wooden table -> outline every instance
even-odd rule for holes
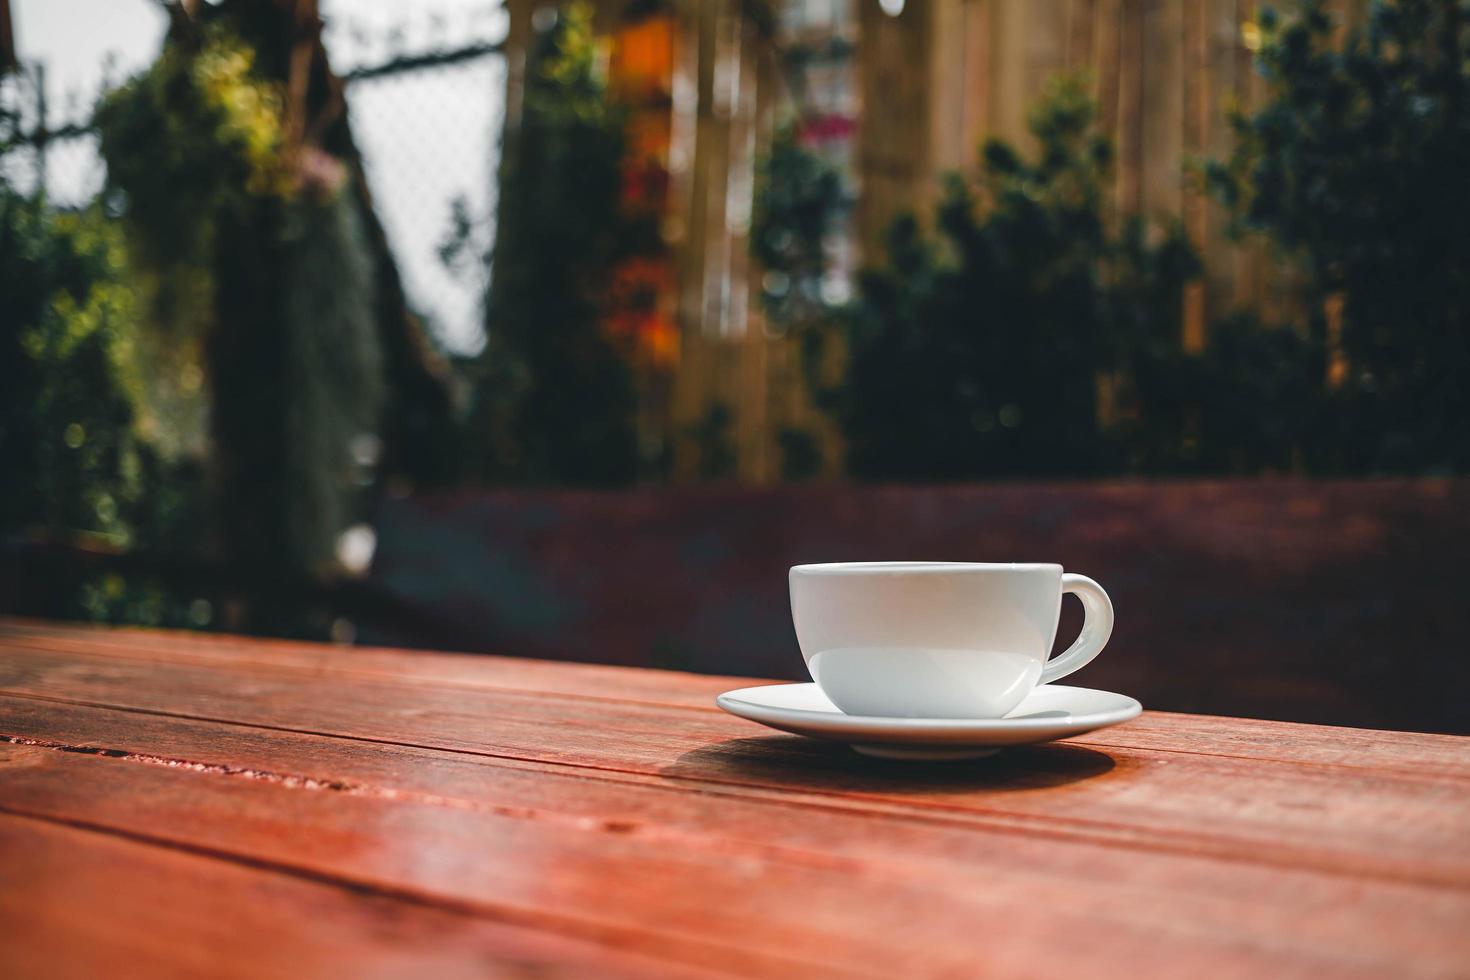
[[[1155,713],[1092,736],[957,765],[882,764],[841,747],[771,733],[716,711],[711,697],[738,681],[667,672],[0,621],[0,976],[239,975],[499,975],[650,976],[731,973],[767,976],[1470,976],[1470,739]]]

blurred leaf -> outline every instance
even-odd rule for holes
[[[1207,166],[1208,182],[1241,231],[1265,235],[1302,271],[1304,302],[1314,313],[1303,327],[1318,347],[1335,347],[1341,355],[1340,383],[1330,392],[1334,423],[1313,442],[1309,463],[1320,470],[1459,472],[1470,467],[1470,387],[1462,382],[1470,368],[1470,200],[1464,188],[1470,168],[1470,5],[1460,0],[1400,0],[1372,5],[1366,23],[1335,40],[1327,3],[1310,0],[1285,13],[1263,10],[1258,67],[1269,83],[1267,100],[1254,112],[1233,117],[1237,145],[1230,157]]]
[[[530,42],[521,122],[508,136],[501,174],[500,207],[487,304],[487,347],[479,362],[475,409],[468,427],[479,477],[517,482],[604,485],[630,482],[637,472],[638,452],[633,424],[636,396],[625,355],[606,336],[601,322],[617,260],[646,244],[652,236],[631,223],[620,211],[621,165],[624,151],[623,114],[609,96],[587,4],[572,3]]]

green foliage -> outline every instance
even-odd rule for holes
[[[129,374],[128,352],[137,334],[137,301],[125,278],[123,250],[118,232],[95,212],[63,213],[22,197],[0,183],[0,294],[5,297],[6,315],[0,318],[0,470],[8,475],[0,484],[0,531],[39,530],[60,538],[79,532],[98,534],[117,544],[126,544],[133,534],[139,506],[144,498],[148,451],[134,429],[133,397],[139,379]]]
[[[698,473],[700,478],[706,480],[725,480],[733,478],[737,471],[737,461],[732,430],[734,422],[733,414],[724,402],[716,402],[710,406],[699,423],[691,427],[689,435],[698,457]]]
[[[376,330],[371,257],[359,214],[350,195],[339,194],[322,202],[299,204],[289,211],[284,244],[287,256],[280,285],[281,321],[287,344],[284,375],[285,433],[276,452],[284,455],[289,496],[286,508],[287,547],[299,567],[334,566],[337,535],[361,516],[357,498],[370,483],[381,448],[376,434],[385,392],[383,356]]]
[[[804,429],[788,426],[781,429],[777,434],[777,446],[780,456],[779,473],[783,481],[794,482],[811,479],[820,475],[823,462],[823,455],[815,437]]]
[[[1213,371],[1181,350],[1182,286],[1198,272],[1197,259],[1178,230],[1151,246],[1146,225],[1136,214],[1123,218],[1119,236],[1113,241],[1110,274],[1102,298],[1104,333],[1109,339],[1099,364],[1112,384],[1112,417],[1106,433],[1118,455],[1109,462],[1131,472],[1172,473],[1209,467],[1202,454],[1198,431],[1198,395],[1205,378],[1215,376]]]
[[[479,474],[490,479],[542,483],[607,485],[628,482],[636,475],[635,394],[628,362],[603,332],[602,315],[616,260],[647,244],[648,229],[633,228],[620,211],[620,180],[624,143],[622,114],[610,100],[597,54],[588,5],[575,3],[562,8],[554,26],[533,37],[527,59],[525,90],[519,125],[509,134],[501,178],[500,209],[487,310],[487,347],[482,359],[471,433],[486,440]]]
[[[203,30],[198,44],[170,41],[152,66],[103,98],[94,115],[111,186],[127,193],[129,221],[139,244],[155,264],[174,266],[209,248],[214,226],[208,218],[225,209],[248,207],[252,198],[286,195],[291,185],[284,152],[283,99],[278,87],[254,75],[255,52],[218,23]]]
[[[1250,315],[1237,315],[1212,325],[1209,348],[1194,370],[1185,369],[1179,380],[1196,385],[1190,396],[1199,403],[1198,462],[1200,470],[1250,476],[1262,472],[1301,472],[1312,464],[1315,456],[1331,437],[1331,406],[1323,386],[1326,375],[1326,349],[1306,332],[1289,326],[1264,326]]]
[[[1231,209],[1241,230],[1266,234],[1302,269],[1313,344],[1330,343],[1323,302],[1334,296],[1341,300],[1340,347],[1348,365],[1342,385],[1331,393],[1333,423],[1313,446],[1314,467],[1350,471],[1462,471],[1470,466],[1470,387],[1463,382],[1470,369],[1470,216],[1470,5],[1462,0],[1403,0],[1373,4],[1366,24],[1334,46],[1325,2],[1307,0],[1289,16],[1263,10],[1259,68],[1269,84],[1269,99],[1256,113],[1235,115],[1236,147],[1229,159],[1207,169],[1217,196]]]
[[[822,298],[821,282],[826,266],[824,245],[845,202],[841,175],[834,166],[801,144],[794,125],[788,122],[776,128],[768,153],[759,161],[750,240],[752,255],[769,274],[762,279],[760,297],[769,321],[781,327],[799,329],[806,325],[830,321],[837,311]]]
[[[776,128],[769,151],[758,161],[750,243],[751,253],[761,270],[760,297],[769,333],[790,336],[796,345],[802,380],[816,407],[831,411],[835,389],[833,371],[841,366],[829,341],[844,316],[844,305],[833,301],[823,287],[828,268],[827,243],[831,237],[845,232],[840,223],[851,202],[842,175],[832,163],[801,143],[795,124],[787,121]],[[818,476],[823,466],[822,447],[814,434],[789,425],[776,433],[782,479],[795,481]]]
[[[350,196],[340,192],[320,200],[267,201],[244,213],[221,215],[218,232],[233,247],[216,251],[212,269],[214,299],[208,346],[212,377],[215,507],[222,540],[231,560],[264,576],[280,570],[327,577],[336,571],[335,544],[339,533],[355,518],[379,452],[377,435],[384,392],[383,364],[374,303],[372,265],[359,215]]]
[[[1107,219],[1103,191],[1111,160],[1110,146],[1093,131],[1094,110],[1079,82],[1065,79],[1054,82],[1030,119],[1040,150],[1029,160],[995,139],[983,146],[981,171],[974,180],[950,177],[935,217],[936,241],[911,218],[898,220],[888,236],[888,267],[865,272],[848,331],[849,372],[835,399],[853,474],[869,478],[954,479],[1004,475],[1081,475],[1119,467],[1117,448],[1098,420],[1099,373],[1118,372],[1135,395],[1151,393],[1132,378],[1158,357],[1179,347],[1182,288],[1198,269],[1194,255],[1177,227],[1154,235],[1135,217],[1114,232]],[[1176,406],[1137,406],[1142,420],[1182,416]],[[1171,447],[1179,442],[1182,422],[1170,422],[1175,434],[1156,437]]]
[[[205,339],[213,322],[215,235],[224,215],[241,213],[265,198],[283,199],[291,190],[281,120],[283,101],[278,87],[254,75],[254,50],[218,23],[202,28],[198,38],[169,40],[152,66],[105,96],[93,112],[114,205],[121,210],[136,282],[147,307],[147,326],[136,338],[139,370],[146,372],[147,423],[159,446],[172,456],[204,453],[208,398],[202,382],[207,376]]]
[[[174,552],[199,535],[199,473],[187,463],[165,461],[139,427],[139,390],[147,381],[136,373],[140,302],[132,285],[120,231],[94,207],[80,212],[59,212],[38,199],[25,199],[0,181],[0,295],[6,296],[6,315],[0,318],[0,473],[0,544],[13,553],[32,542],[46,548],[76,546],[105,552],[144,548]],[[158,586],[113,575],[104,583],[59,572],[43,562],[27,585],[45,603],[31,612],[125,622],[205,625],[177,615],[181,597],[162,604]]]
[[[74,597],[68,604],[55,610],[55,615],[111,623],[201,629],[208,627],[217,620],[213,603],[203,598],[192,598],[150,576],[105,573],[90,576],[83,580]]]
[[[282,574],[328,576],[336,572],[336,536],[356,518],[379,451],[377,437],[385,385],[373,252],[346,165],[316,144],[286,138],[282,23],[275,7],[234,2],[201,9],[197,20],[171,34],[155,64],[103,100],[96,113],[112,199],[117,200],[152,306],[151,354],[164,365],[175,355],[207,366],[211,444],[209,457],[216,541],[234,567],[265,582]],[[255,626],[272,629],[288,624],[263,622],[258,609]]]
[[[200,526],[198,469],[158,451],[175,433],[157,412],[158,400],[147,351],[146,308],[121,230],[98,203],[76,211],[55,209],[41,196],[23,197],[0,176],[0,295],[6,299],[0,319],[0,474],[0,544],[11,560],[30,562],[14,607],[36,614],[133,623],[207,626],[213,609],[197,600],[167,596],[158,584],[132,575],[98,574],[58,556],[118,553],[139,547],[169,552],[198,537]],[[13,114],[0,108],[0,126],[13,123]]]

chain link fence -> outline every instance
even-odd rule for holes
[[[93,200],[103,187],[106,173],[98,152],[98,139],[87,121],[86,114],[78,109],[79,98],[68,98],[64,116],[47,105],[45,65],[24,64],[20,72],[0,77],[0,147],[8,148],[0,157],[0,176],[18,192],[29,195],[44,191],[49,201],[63,208],[80,207]]]
[[[428,59],[414,59],[348,74],[348,105],[354,136],[361,151],[375,205],[397,258],[410,301],[426,317],[436,337],[454,354],[472,354],[484,345],[483,300],[487,283],[483,261],[493,235],[493,211],[505,88],[505,60],[498,47],[478,46]],[[454,257],[446,254],[446,243],[457,236],[461,247]]]
[[[484,345],[483,302],[488,274],[482,260],[493,237],[496,176],[505,93],[505,60],[498,41],[481,39],[406,54],[404,34],[397,28],[388,43],[369,44],[363,31],[328,30],[329,48],[335,60],[354,66],[340,71],[346,83],[350,117],[376,208],[397,259],[410,302],[449,353],[473,355]],[[67,98],[65,112],[47,106],[45,66],[33,63],[0,81],[0,105],[5,131],[0,132],[0,177],[22,194],[43,194],[55,207],[80,208],[92,202],[103,189],[107,172],[88,118],[94,99]],[[373,50],[378,60],[366,64],[351,55]],[[454,239],[461,248],[446,256],[445,243]]]

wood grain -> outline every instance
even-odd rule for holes
[[[619,700],[709,709],[717,692],[754,683],[748,678],[701,676],[666,671],[479,656],[332,647],[308,643],[284,643],[248,638],[136,629],[115,631],[75,626],[49,627],[17,620],[0,620],[0,645],[11,651],[62,652],[83,657],[114,657],[138,662],[131,669],[154,662],[208,665],[234,669],[280,671],[299,680],[306,674],[328,684],[338,677],[364,677],[396,686],[407,683]],[[1221,717],[1151,712],[1124,728],[1082,737],[1081,742],[1210,752],[1243,758],[1396,769],[1413,772],[1470,776],[1470,756],[1465,740],[1415,733],[1377,731]],[[105,682],[105,672],[91,679]]]
[[[0,645],[89,656],[115,656],[142,660],[304,671],[311,674],[374,677],[388,681],[434,683],[465,687],[488,687],[590,697],[607,697],[707,707],[715,693],[750,682],[748,678],[695,675],[656,669],[614,667],[514,658],[416,651],[409,657],[400,650],[366,647],[336,647],[318,643],[266,640],[239,636],[138,629],[104,629],[80,625],[50,625],[18,619],[0,619]]]
[[[326,745],[316,736],[143,715],[124,718],[116,711],[0,698],[0,736],[96,753],[122,753],[148,760],[196,762],[225,774],[265,772],[278,781],[326,786],[369,795],[452,799],[473,807],[507,807],[516,812],[556,812],[575,824],[604,817],[634,827],[651,818],[664,826],[677,815],[686,834],[731,823],[731,830],[779,819],[768,804],[867,815],[1129,847],[1148,852],[1182,853],[1454,886],[1470,882],[1470,863],[1459,820],[1437,821],[1434,816],[1465,796],[1466,788],[1453,781],[1382,777],[1347,780],[1335,773],[1284,767],[1258,775],[1240,761],[1050,747],[1024,750],[979,772],[929,774],[868,770],[842,750],[783,737],[728,740],[679,753],[674,763],[662,766],[630,756],[620,768],[587,772],[545,759],[517,759],[358,742]],[[1084,780],[1119,780],[1127,772],[1129,785],[1101,795]],[[1349,803],[1322,799],[1323,785],[1355,789]],[[63,742],[45,734],[60,724],[69,737]],[[1227,790],[1242,797],[1226,806]],[[693,787],[699,799],[682,799]]]
[[[1427,955],[1443,964],[1456,953],[1448,938],[1470,908],[1464,893],[1377,882],[1366,896],[1361,884],[1325,875],[1179,857],[1142,862],[1125,850],[975,831],[930,843],[929,860],[914,860],[901,833],[839,861],[817,841],[812,852],[766,845],[711,848],[699,840],[625,831],[601,823],[577,832],[560,822],[355,793],[307,790],[279,782],[13,745],[1,755],[10,771],[0,794],[0,809],[124,833],[132,838],[209,854],[228,854],[303,877],[344,881],[352,887],[670,958],[770,976],[817,971],[822,962],[803,960],[800,951],[820,947],[836,971],[937,974],[975,964],[973,942],[995,948],[1000,959],[983,961],[1014,971],[1059,931],[1078,943],[1050,961],[1059,968],[1086,969],[1099,943],[1127,956],[1161,955],[1174,962],[1261,969],[1283,954],[1314,972],[1379,974],[1404,957]],[[1046,916],[1013,916],[1015,907],[1047,910]],[[1283,916],[1295,923],[1288,936],[1279,930]],[[920,907],[940,913],[913,921]],[[783,834],[770,826],[745,833]]]
[[[327,882],[50,822],[0,814],[0,965],[13,977],[221,977],[343,975],[366,978],[415,974],[446,978],[477,977],[688,976],[697,975],[663,961],[621,954],[593,944]]]
[[[365,651],[137,631],[101,631],[7,622],[0,629],[0,813],[0,874],[8,875],[0,912],[26,929],[0,938],[0,971],[18,975],[58,950],[74,975],[117,955],[151,973],[197,973],[201,955],[248,975],[276,972],[235,937],[177,950],[152,938],[165,920],[212,937],[221,906],[240,904],[242,929],[275,936],[305,974],[491,971],[607,974],[709,969],[748,975],[973,975],[1067,971],[1119,976],[1144,961],[1207,974],[1455,976],[1470,964],[1470,752],[1464,739],[1154,714],[1088,739],[1012,751],[980,765],[925,767],[872,764],[838,746],[769,734],[708,707],[726,679],[505,660]],[[69,927],[68,908],[99,910],[139,882],[123,917]]]

